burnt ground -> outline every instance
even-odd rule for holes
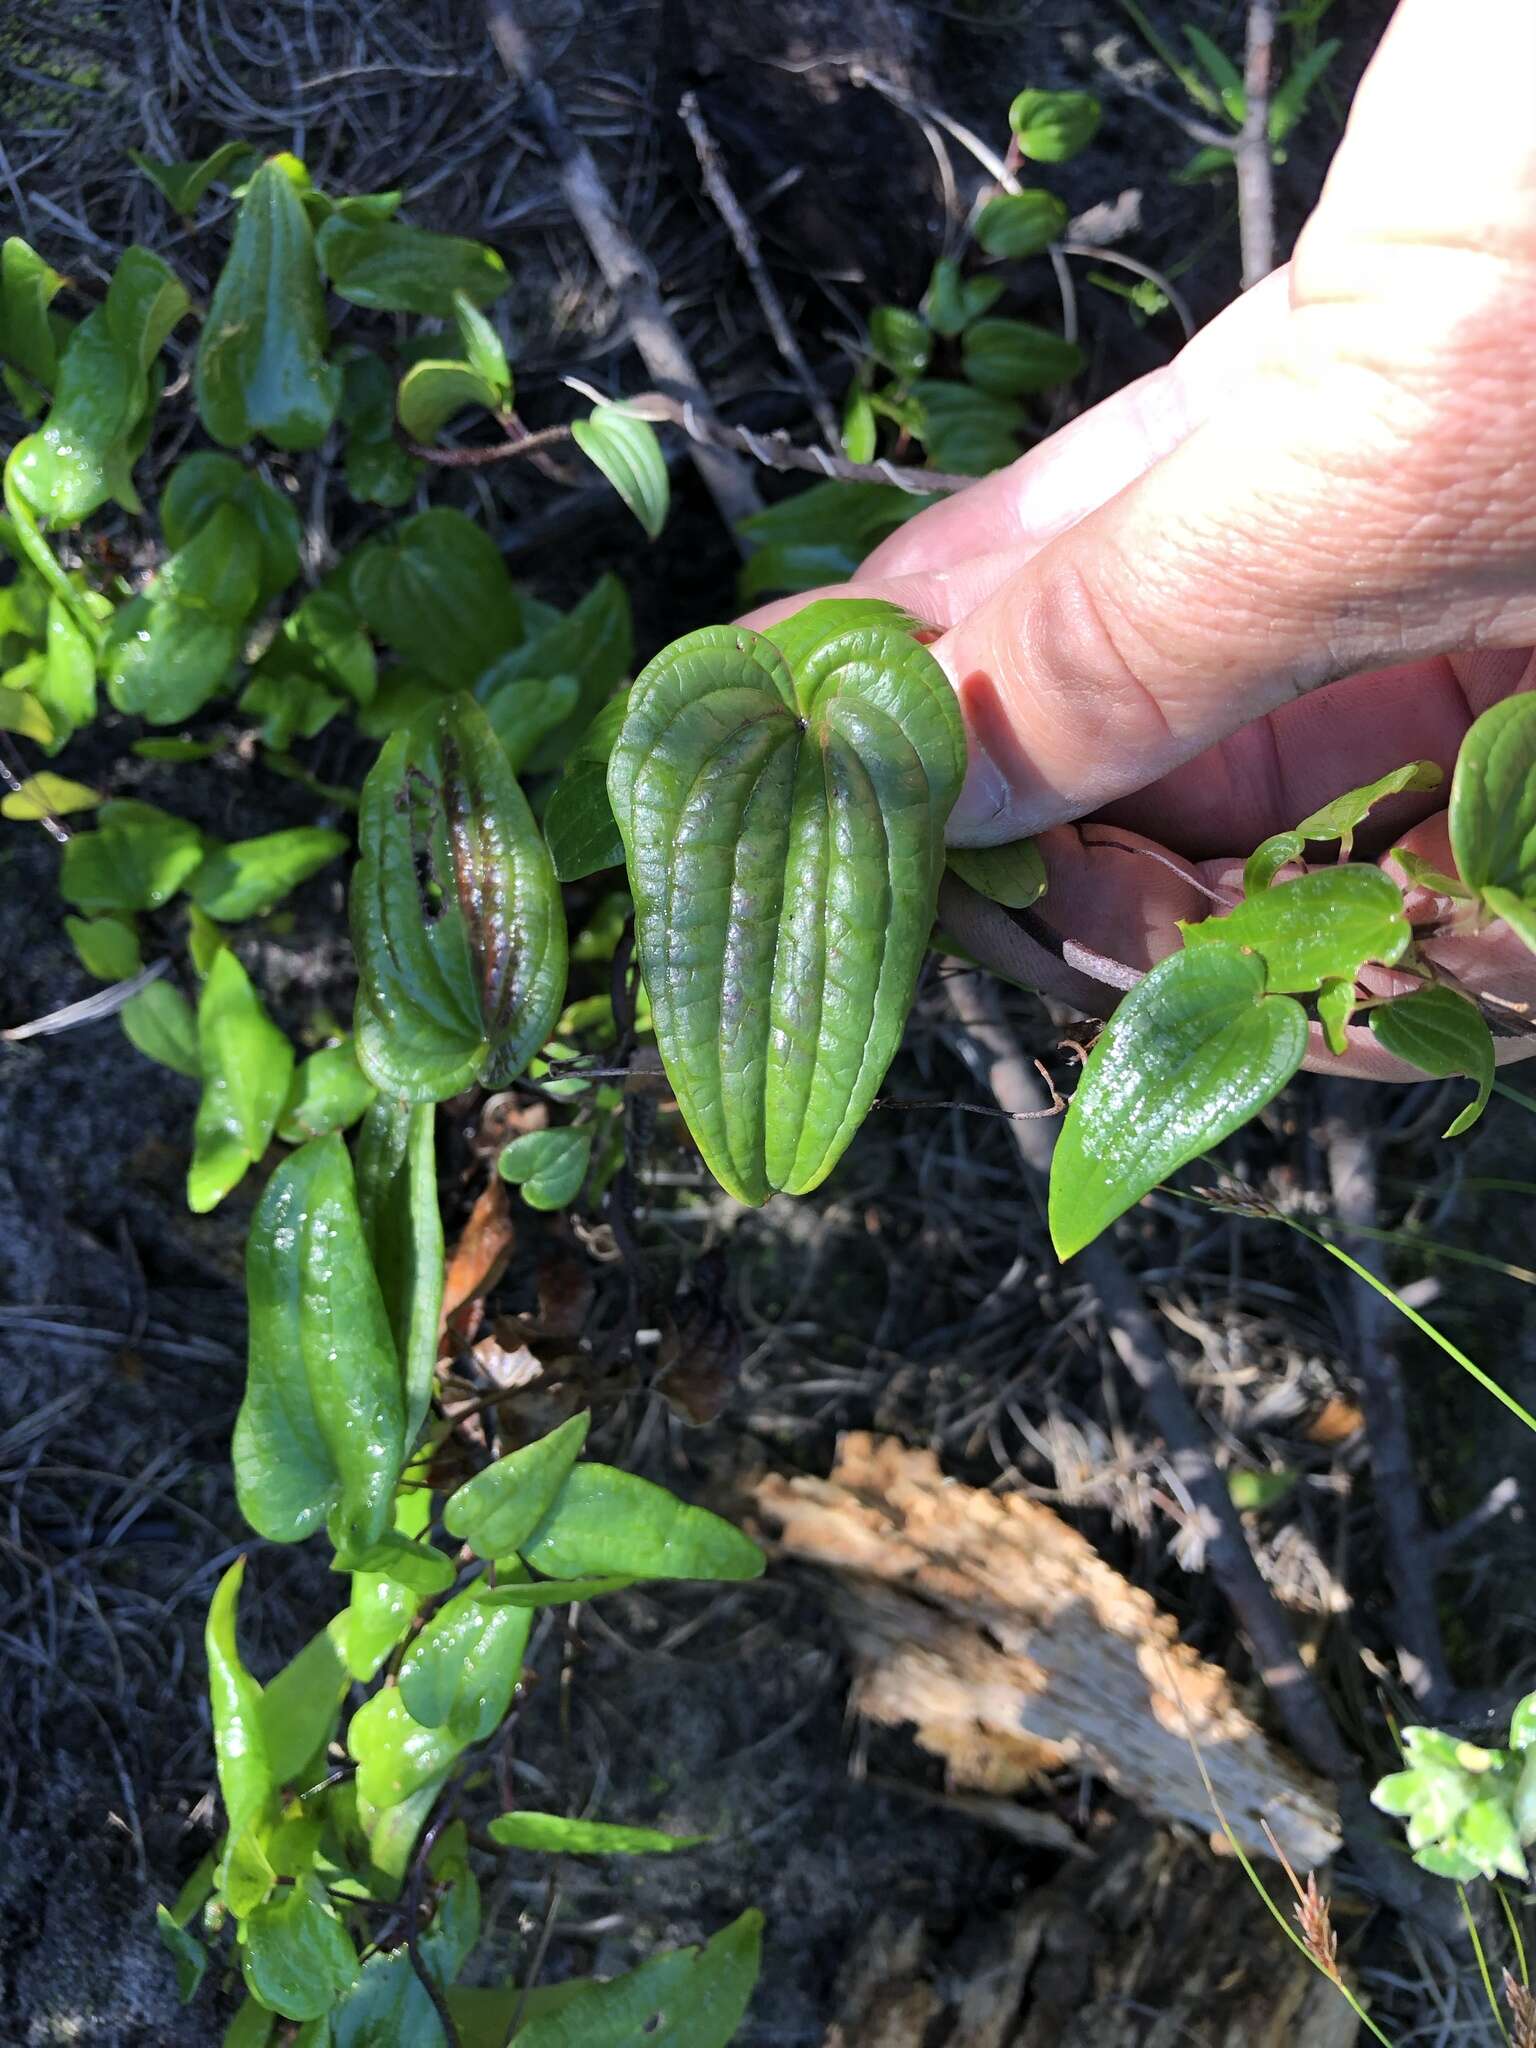
[[[6,1144],[0,1159],[0,1820],[0,2032],[17,2043],[170,2048],[216,2040],[224,1986],[183,2011],[151,1920],[213,1838],[200,1624],[215,1578],[241,1549],[255,1554],[244,1620],[251,1662],[269,1672],[331,1611],[337,1587],[316,1556],[253,1544],[233,1505],[226,1450],[242,1376],[241,1244],[252,1188],[198,1220],[181,1200],[194,1086],[132,1055],[112,1022],[0,1048]],[[764,1461],[824,1472],[840,1428],[873,1426],[934,1447],[972,1483],[1039,1490],[1177,1615],[1188,1638],[1246,1682],[1246,1661],[1152,1437],[1052,1263],[1001,1124],[956,1108],[874,1115],[825,1190],[748,1215],[711,1199],[665,1123],[652,1150],[640,1229],[659,1273],[675,1280],[707,1250],[712,1312],[742,1333],[741,1368],[722,1419],[685,1430],[653,1396],[621,1389],[604,1421],[608,1452],[699,1497],[723,1500]],[[1199,320],[1236,291],[1236,233],[1227,189],[1174,183],[1189,142],[1104,70],[1148,54],[1118,7],[802,0],[721,10],[694,0],[640,0],[541,15],[544,56],[571,123],[590,141],[727,416],[776,425],[800,416],[673,111],[695,87],[813,362],[840,389],[849,337],[872,303],[916,298],[947,228],[933,157],[919,128],[825,57],[860,60],[998,141],[1009,96],[1025,83],[1094,86],[1108,110],[1095,147],[1049,179],[1077,211],[1113,208],[1125,250],[1177,274]],[[919,1913],[942,1942],[1048,1875],[1053,1860],[934,1802],[931,1768],[902,1737],[855,1738],[839,1640],[812,1587],[777,1573],[750,1589],[622,1598],[584,1624],[569,1744],[555,1738],[551,1689],[535,1690],[517,1745],[527,1785],[588,1794],[606,1815],[713,1833],[707,1852],[569,1876],[547,1974],[616,1970],[758,1903],[768,1915],[767,1960],[743,2044],[820,2043],[849,1947],[877,1909]],[[570,410],[563,371],[632,389],[643,379],[471,7],[212,4],[178,12],[142,4],[19,10],[0,32],[5,177],[22,231],[88,285],[130,238],[163,250],[205,294],[219,238],[175,227],[121,150],[191,158],[232,134],[305,153],[319,182],[406,186],[414,218],[491,239],[509,257],[520,410],[535,425]],[[1384,1573],[1364,1446],[1315,1442],[1318,1413],[1352,1391],[1348,1282],[1279,1224],[1152,1202],[1121,1230],[1122,1246],[1164,1308],[1187,1381],[1234,1465],[1294,1471],[1296,1487],[1250,1531],[1350,1735],[1385,1769],[1394,1695]],[[1530,1401],[1536,1378],[1525,1211],[1531,1124],[1506,1101],[1451,1156],[1445,1089],[1351,1091],[1352,1112],[1381,1133],[1386,1266],[1452,1336]],[[460,486],[535,591],[566,602],[608,567],[629,581],[642,653],[734,610],[735,555],[682,459],[673,521],[650,549],[606,496],[505,470]],[[1511,1475],[1530,1493],[1532,1456],[1511,1423],[1412,1332],[1400,1343],[1430,1518],[1451,1527]],[[161,802],[232,836],[328,816],[318,800],[235,747],[175,770],[128,757],[123,722],[107,718],[62,759],[64,772]],[[1437,1585],[1457,1680],[1496,1687],[1530,1663],[1532,1532],[1517,1499],[1451,1552]],[[60,927],[55,851],[40,831],[7,825],[0,839],[3,1022],[38,1016],[88,991]],[[1493,2040],[1468,1962],[1358,1913],[1346,1922],[1352,1956],[1400,2040]],[[320,876],[249,953],[280,1021],[311,1034],[351,1002],[339,882]],[[1229,1170],[1305,1208],[1328,1209],[1322,1090],[1305,1081],[1224,1153]],[[1281,248],[1306,214],[1384,7],[1354,7],[1340,27],[1349,45],[1278,181]],[[1089,364],[1074,409],[1168,357],[1178,329],[1079,285]],[[921,1000],[890,1094],[977,1104],[936,985]],[[508,1862],[488,1874],[487,1974],[526,1963],[544,1910],[543,1874]],[[526,1307],[545,1237],[527,1223],[497,1307]],[[1060,1031],[1035,1003],[1015,1001],[1019,1034],[1061,1073]],[[472,1148],[461,1131],[444,1164],[451,1225],[469,1203]],[[321,780],[354,776],[365,758],[328,733],[306,755]],[[1154,16],[1169,38],[1185,12],[1232,47],[1237,12],[1211,2]],[[1037,265],[1009,307],[1053,317],[1049,270]],[[387,516],[353,511],[343,541]]]

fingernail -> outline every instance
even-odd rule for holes
[[[951,844],[976,847],[1001,844],[1019,835],[1011,822],[1012,794],[1011,782],[991,755],[972,739],[965,783],[949,818],[946,835]]]

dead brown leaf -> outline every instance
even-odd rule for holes
[[[516,1239],[506,1184],[497,1176],[492,1176],[478,1198],[447,1260],[442,1313],[445,1326],[467,1303],[489,1291],[504,1270]]]
[[[1355,1404],[1340,1396],[1334,1395],[1329,1397],[1305,1427],[1305,1435],[1310,1442],[1322,1446],[1332,1446],[1346,1441],[1364,1427],[1364,1414]]]

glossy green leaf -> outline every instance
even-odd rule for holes
[[[449,1590],[456,1574],[453,1561],[428,1541],[410,1541],[391,1529],[373,1543],[354,1547],[349,1554],[332,1559],[331,1570],[341,1573],[360,1571],[386,1575],[423,1597],[435,1597]]]
[[[953,690],[932,656],[910,636],[893,607],[880,618],[832,604],[805,609],[764,637],[743,628],[708,628],[668,647],[637,680],[609,768],[609,795],[626,846],[639,956],[664,1064],[688,1124],[716,1178],[741,1201],[762,1202],[774,1188],[803,1194],[824,1180],[863,1119],[900,1039],[927,940],[943,861],[943,829],[965,771],[965,740]]]
[[[259,722],[259,736],[263,747],[281,753],[290,748],[295,739],[316,738],[346,706],[346,700],[309,678],[298,674],[279,675],[260,667],[239,694],[239,711]]]
[[[356,1180],[362,1226],[386,1306],[402,1366],[405,1395],[405,1440],[412,1443],[426,1415],[434,1382],[444,1278],[444,1237],[436,1185],[435,1108],[382,1097],[368,1109],[357,1143]]]
[[[1415,760],[1367,784],[1349,790],[1312,813],[1290,831],[1270,836],[1250,855],[1244,870],[1244,892],[1250,896],[1271,885],[1276,873],[1286,864],[1299,860],[1307,843],[1338,841],[1341,861],[1350,860],[1355,833],[1377,803],[1406,790],[1428,790],[1439,786],[1443,773],[1434,762]]]
[[[653,1579],[747,1580],[760,1575],[766,1563],[762,1552],[735,1525],[703,1509],[683,1503],[666,1490],[632,1474],[602,1464],[581,1463],[570,1471],[551,1508],[530,1536],[516,1546],[528,1564],[547,1576],[561,1578],[613,1573]]]
[[[311,1638],[301,1651],[262,1689],[259,1712],[265,1750],[273,1783],[307,1791],[306,1772],[323,1764],[325,1750],[335,1734],[341,1705],[351,1680],[343,1654],[347,1618],[340,1614]]]
[[[955,338],[974,320],[988,312],[1005,289],[1002,280],[996,277],[965,278],[958,263],[950,257],[936,260],[922,308],[927,323],[934,332],[946,338]]]
[[[261,1716],[261,1689],[241,1662],[236,1635],[239,1594],[247,1561],[242,1556],[222,1576],[209,1607],[205,1631],[212,1724],[220,1790],[225,1807],[230,1838],[238,1838],[265,1809],[278,1781],[272,1773]]]
[[[1325,980],[1318,989],[1316,1006],[1318,1019],[1330,1051],[1342,1057],[1348,1050],[1348,1028],[1358,1003],[1358,993],[1352,976]]]
[[[335,213],[320,230],[315,242],[319,260],[334,291],[353,304],[374,310],[406,312],[448,318],[453,314],[455,293],[462,293],[476,306],[489,304],[509,287],[511,281],[500,256],[483,244],[390,221],[355,221]]]
[[[347,1736],[348,1750],[358,1764],[358,1795],[379,1809],[393,1807],[437,1784],[465,1747],[446,1727],[427,1728],[410,1716],[397,1687],[375,1694],[353,1713]]]
[[[164,1904],[156,1904],[156,1926],[162,1943],[173,1959],[176,1968],[178,1995],[183,2004],[190,2003],[196,1994],[207,1968],[208,1956],[203,1944],[178,1923]]]
[[[320,827],[298,827],[233,843],[211,852],[187,882],[187,893],[205,914],[222,922],[232,923],[262,916],[306,880],[346,852],[348,841],[343,833]]]
[[[868,393],[856,385],[848,391],[841,422],[840,435],[843,454],[852,462],[867,464],[874,460],[877,447],[877,421]]]
[[[1272,1099],[1299,1068],[1307,1046],[1307,1013],[1292,998],[1265,995],[1265,967],[1258,955],[1214,945],[1180,951],[1163,960],[1122,1002],[1089,1057],[1056,1146],[1050,1182],[1049,1225],[1057,1255],[1068,1259],[1172,1172],[1223,1140]]]
[[[255,604],[264,606],[290,585],[300,572],[300,525],[293,502],[233,457],[204,450],[182,460],[170,476],[160,503],[160,517],[168,546],[179,552],[205,530],[221,506],[232,505],[249,521],[258,542]]]
[[[123,798],[102,805],[96,831],[75,833],[64,850],[59,888],[64,899],[82,911],[149,910],[163,906],[204,859],[204,841],[197,827],[151,805]]]
[[[899,307],[887,305],[876,307],[870,317],[870,339],[872,353],[878,362],[902,379],[910,379],[921,375],[928,365],[932,353],[933,337],[924,319],[919,315]]]
[[[97,710],[97,649],[94,637],[87,632],[74,612],[55,594],[50,594],[47,606],[43,668],[32,692],[52,728],[51,752],[55,752],[73,733],[93,720]]]
[[[216,956],[229,945],[228,935],[194,903],[187,906],[187,948],[195,971],[200,979],[206,979]]]
[[[745,2015],[757,1981],[761,1952],[762,1914],[750,1909],[699,1949],[682,1949],[655,1956],[631,1973],[605,1982],[588,1981],[563,2000],[533,2015],[518,2031],[515,2048],[640,2048],[727,2048]]]
[[[144,594],[133,599],[115,614],[105,650],[105,677],[109,698],[117,710],[161,723],[180,723],[207,702],[231,677],[242,638],[236,624]]]
[[[165,980],[154,981],[129,999],[118,1014],[126,1036],[139,1052],[176,1072],[196,1081],[201,1079],[196,1014],[184,995]]]
[[[288,1040],[267,1015],[237,955],[225,949],[211,964],[198,1005],[198,1048],[203,1088],[194,1126],[194,1149],[187,1182],[187,1202],[194,1213],[205,1213],[223,1200],[270,1143],[291,1082],[294,1055]]]
[[[652,540],[657,539],[665,523],[670,499],[670,482],[660,442],[652,425],[629,414],[621,405],[597,405],[587,420],[574,422],[571,431],[576,444],[609,481]]]
[[[348,1671],[353,1679],[366,1683],[372,1679],[393,1648],[402,1639],[420,1607],[422,1596],[413,1588],[388,1573],[356,1572],[352,1574],[350,1599],[345,1618],[344,1650]],[[420,1538],[431,1524],[432,1496],[419,1463],[406,1469],[394,1506],[393,1531],[408,1541]],[[360,1194],[363,1173],[360,1155],[359,1168]]]
[[[609,1855],[614,1854],[671,1853],[696,1847],[709,1839],[706,1835],[674,1836],[654,1829],[568,1818],[552,1813],[520,1810],[504,1813],[492,1819],[487,1827],[491,1838],[503,1847],[545,1854]]]
[[[356,1023],[360,1064],[379,1088],[418,1101],[447,1099],[478,1077],[497,1087],[516,1077],[549,1036],[564,998],[567,936],[558,883],[542,838],[483,711],[465,695],[430,710],[386,744],[365,785],[359,831],[360,857],[351,885],[352,927],[362,986]]]
[[[317,447],[333,422],[340,398],[341,372],[325,359],[330,335],[310,224],[296,187],[281,162],[270,158],[256,172],[245,189],[228,258],[216,286],[199,346],[194,385],[200,418],[212,439],[223,447],[238,447],[260,437],[287,451]]]
[[[352,1040],[346,1036],[334,1044],[322,1048],[297,1065],[277,1127],[277,1135],[283,1142],[295,1145],[345,1129],[362,1117],[375,1100],[377,1091],[358,1066]]]
[[[550,1510],[582,1450],[591,1416],[584,1411],[524,1448],[503,1457],[463,1484],[450,1496],[444,1510],[444,1526],[451,1537],[469,1544],[480,1557],[494,1559],[515,1553]]]
[[[966,377],[981,391],[995,397],[1012,398],[1046,391],[1079,374],[1087,362],[1081,347],[1062,336],[1027,321],[1003,318],[978,320],[967,329],[961,346]]]
[[[250,1525],[275,1542],[297,1541],[327,1524],[335,1548],[345,1554],[379,1540],[392,1525],[395,1487],[404,1461],[404,1410],[400,1368],[386,1306],[368,1254],[350,1162],[342,1138],[332,1135],[308,1142],[277,1167],[255,1213],[247,1246],[246,1266],[250,1329],[247,1386],[233,1441],[237,1499]]]
[[[247,1994],[222,2036],[222,2048],[269,2048],[277,2021],[276,2016],[263,2007]]]
[[[258,154],[250,144],[237,140],[230,140],[199,161],[159,162],[130,147],[127,153],[135,165],[157,188],[177,212],[190,216],[213,183],[239,177],[241,169]]]
[[[465,1591],[439,1609],[411,1645],[399,1671],[399,1693],[410,1715],[425,1727],[443,1727],[464,1745],[485,1739],[499,1727],[510,1706],[520,1676],[533,1616],[528,1608],[483,1605]]]
[[[949,848],[947,856],[948,866],[974,890],[1005,907],[1017,909],[1029,907],[1045,893],[1048,884],[1045,864],[1034,841],[1026,839],[987,848]]]
[[[358,704],[371,703],[377,687],[377,664],[373,648],[351,603],[340,589],[323,587],[310,593],[285,620],[261,667],[279,666],[282,673],[307,675]]]
[[[1316,46],[1296,63],[1271,96],[1267,125],[1270,141],[1281,143],[1293,130],[1303,114],[1311,94],[1343,46],[1339,38],[1329,38]]]
[[[826,481],[810,486],[739,522],[737,532],[758,548],[772,543],[835,547],[851,556],[855,565],[879,542],[934,500],[884,483]]]
[[[32,690],[11,688],[0,685],[0,731],[13,732],[47,747],[55,741],[56,730],[48,710]]]
[[[1095,137],[1103,114],[1099,100],[1085,92],[1026,89],[1017,95],[1009,108],[1009,123],[1023,156],[1044,163],[1065,163],[1080,153]]]
[[[499,403],[509,406],[514,394],[514,385],[504,346],[492,322],[466,294],[459,292],[453,296],[453,315],[463,349],[464,357],[472,369],[497,391]]]
[[[521,645],[510,650],[475,680],[475,694],[481,701],[514,679],[527,678],[547,687],[548,678],[573,677],[578,685],[577,699],[567,715],[547,731],[534,747],[528,766],[535,774],[559,769],[584,731],[633,670],[633,630],[628,593],[618,577],[605,572],[570,610],[534,631]]]
[[[1230,58],[1198,26],[1186,24],[1183,30],[1196,58],[1215,90],[1223,111],[1235,125],[1242,125],[1246,112],[1246,95],[1242,76]]]
[[[625,853],[607,790],[608,761],[628,711],[627,690],[605,705],[569,756],[565,770],[546,802],[542,826],[558,878],[567,883],[622,863]]]
[[[394,509],[409,502],[425,467],[400,444],[395,432],[395,387],[391,371],[373,352],[356,345],[348,345],[337,353],[343,378],[340,419],[345,429],[344,474],[347,492],[356,501]]]
[[[414,442],[432,443],[450,419],[472,405],[494,413],[503,402],[500,389],[466,362],[454,360],[424,360],[410,367],[400,385],[396,404],[400,423]]]
[[[355,1981],[359,1965],[352,1940],[318,1878],[307,1874],[290,1886],[282,1888],[248,1917],[241,1957],[242,1974],[249,1993],[268,2009],[292,2020],[317,2019],[329,2011]]]
[[[479,1580],[473,1589],[475,1598],[486,1606],[509,1606],[533,1609],[576,1602],[584,1603],[612,1592],[624,1590],[635,1582],[629,1574],[605,1574],[578,1579],[502,1581],[493,1587]]]
[[[1007,260],[1018,260],[1040,253],[1064,234],[1069,216],[1065,202],[1044,189],[1036,188],[998,195],[984,205],[973,226],[974,238],[987,253]]]
[[[9,236],[0,247],[0,360],[16,369],[43,391],[52,391],[57,371],[57,346],[48,308],[66,280],[19,236]]]
[[[165,339],[190,306],[188,294],[161,257],[133,244],[120,257],[103,304],[76,327],[59,358],[53,402],[42,428],[17,445],[10,460],[17,486],[39,517],[52,526],[74,524],[113,498],[133,514],[142,510],[130,472],[142,441],[136,434],[152,405],[150,373]]]
[[[520,676],[511,680],[495,681],[503,667],[517,659],[515,654],[492,666],[476,686],[476,700],[481,703],[514,774],[521,774],[548,735],[566,723],[580,701],[580,686],[574,676],[560,675],[539,679]]]
[[[64,919],[64,928],[84,968],[95,978],[107,982],[126,981],[142,970],[143,960],[137,929],[131,917],[104,915],[88,919],[69,916]]]
[[[386,540],[371,543],[352,558],[349,589],[357,611],[370,630],[412,665],[446,687],[468,688],[490,664],[524,637],[518,598],[493,540],[467,516],[450,508],[435,508],[400,523]]]
[[[932,465],[939,470],[964,475],[984,475],[1015,460],[1021,452],[1017,436],[1028,424],[1027,415],[1015,399],[993,396],[969,385],[937,379],[923,379],[913,389],[922,410],[922,438]]]
[[[1474,1003],[1446,986],[1431,986],[1372,1008],[1369,1019],[1372,1032],[1384,1049],[1436,1078],[1465,1074],[1475,1085],[1475,1099],[1457,1115],[1443,1135],[1447,1138],[1461,1134],[1479,1119],[1490,1097],[1495,1071],[1495,1046],[1489,1026]]]
[[[1482,894],[1494,888],[1505,893],[1495,911],[1531,944],[1525,925],[1536,925],[1536,695],[1522,693],[1499,701],[1477,719],[1463,739],[1452,782],[1449,809],[1450,842],[1457,872],[1467,885]],[[1528,906],[1528,916],[1522,918],[1520,906]]]
[[[497,1166],[502,1178],[519,1186],[523,1201],[536,1210],[557,1210],[569,1206],[580,1192],[591,1158],[592,1132],[563,1126],[524,1134],[511,1141],[500,1153]]]
[[[1399,888],[1375,866],[1352,865],[1315,870],[1244,899],[1227,913],[1181,927],[1187,948],[1198,950],[1207,946],[1251,948],[1264,962],[1270,994],[1317,991],[1326,979],[1352,980],[1367,961],[1390,965],[1402,956],[1412,937]]]
[[[1410,885],[1429,889],[1436,893],[1461,902],[1476,901],[1476,895],[1457,877],[1435,867],[1432,863],[1403,847],[1393,848],[1391,858],[1403,871]]]
[[[45,772],[26,778],[19,790],[13,791],[0,800],[0,816],[16,821],[31,822],[48,817],[62,817],[96,808],[102,801],[101,794],[88,786],[54,774]]]

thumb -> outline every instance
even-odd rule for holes
[[[949,832],[958,844],[995,844],[1083,814],[1148,783],[1289,698],[1359,669],[1467,647],[1523,645],[1536,635],[1536,515],[1510,495],[1509,444],[1464,379],[1442,402],[1418,380],[1397,381],[1345,360],[1305,373],[1280,358],[1261,371],[1140,479],[1036,554],[932,646],[960,695],[972,739],[971,770]]]

